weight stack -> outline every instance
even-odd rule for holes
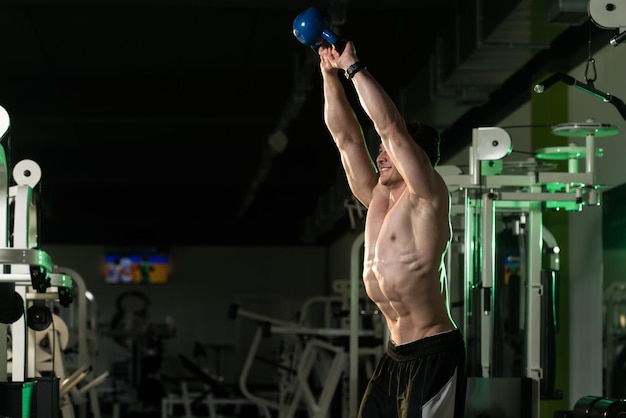
[[[33,381],[28,382],[0,382],[0,417],[21,418],[37,418],[37,383]]]

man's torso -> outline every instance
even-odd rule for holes
[[[447,201],[434,203],[411,196],[406,189],[393,207],[383,193],[376,193],[368,209],[365,232],[365,254],[363,278],[368,296],[375,302],[386,318],[393,341],[399,344],[408,342],[455,328],[448,313],[446,292],[440,281],[440,266],[450,238],[450,231],[447,213]]]

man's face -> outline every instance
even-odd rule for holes
[[[384,185],[388,185],[392,182],[396,180],[399,175],[388,154],[386,150],[382,144],[379,147],[379,152],[376,158],[376,164],[378,168],[379,174],[379,179],[380,183]]]

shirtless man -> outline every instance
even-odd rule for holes
[[[359,61],[353,44],[348,42],[341,54],[333,46],[321,45],[318,50],[323,81],[325,122],[337,147],[352,193],[368,209],[365,226],[363,279],[366,292],[385,317],[390,336],[385,352],[371,377],[361,402],[358,417],[405,418],[459,418],[464,416],[466,381],[466,357],[463,337],[450,316],[447,291],[444,258],[451,239],[449,194],[445,182],[434,169],[439,159],[439,134],[431,127],[421,123],[407,124],[386,92]],[[351,79],[361,105],[372,122],[382,141],[374,164],[368,152],[361,127],[348,99],[338,73]]]

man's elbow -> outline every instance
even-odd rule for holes
[[[375,128],[377,132],[382,138],[389,137],[394,137],[397,133],[402,132],[406,132],[406,123],[403,117],[399,114],[395,114],[391,116],[383,118],[379,121],[374,123]]]

